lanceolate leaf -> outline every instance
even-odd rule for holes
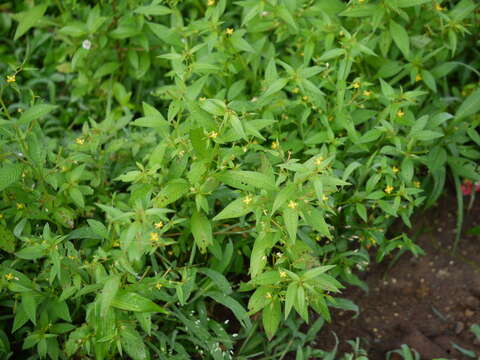
[[[205,252],[207,247],[212,244],[213,240],[212,239],[212,229],[211,224],[207,217],[202,213],[195,210],[192,215],[191,222],[192,227],[191,227],[195,242],[201,251]]]
[[[142,296],[138,294],[133,292],[126,291],[120,290],[122,291],[118,291],[111,303],[112,306],[119,309],[128,311],[141,312],[158,312],[168,314],[166,310],[149,299]]]

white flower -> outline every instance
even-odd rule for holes
[[[87,39],[82,42],[82,47],[87,50],[90,50],[91,46],[91,41]]]

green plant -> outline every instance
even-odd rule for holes
[[[329,306],[352,308],[352,303],[336,298],[344,282],[364,286],[354,272],[367,266],[373,253],[379,261],[398,249],[419,254],[422,250],[405,235],[387,236],[388,227],[398,216],[410,227],[409,217],[419,206],[433,204],[443,191],[449,173],[459,187],[461,177],[478,181],[479,106],[478,72],[467,63],[478,60],[473,36],[479,29],[477,6],[472,0],[437,2],[428,0],[342,1],[273,0],[257,1],[177,1],[104,0],[92,5],[88,1],[8,1],[0,5],[0,31],[5,41],[0,44],[1,99],[0,238],[0,352],[9,358],[13,353],[32,358],[115,358],[126,354],[133,359],[231,358],[272,351],[262,337],[247,349],[260,322],[268,338],[291,333],[299,317],[308,322],[311,309],[330,322]]]

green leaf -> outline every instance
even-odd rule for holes
[[[280,79],[275,80],[267,89],[262,95],[262,97],[267,97],[276,93],[283,89],[287,84],[288,83],[288,79],[284,78],[280,78]]]
[[[199,272],[209,277],[215,284],[221,292],[227,295],[231,294],[233,291],[227,279],[220,273],[219,272],[209,268],[199,268],[198,271]]]
[[[279,299],[273,299],[271,303],[264,307],[262,314],[262,320],[265,331],[269,340],[273,338],[274,335],[278,329],[280,323],[281,317],[281,308]]]
[[[289,184],[280,190],[277,194],[274,201],[272,208],[272,214],[276,212],[276,210],[277,210],[289,200],[291,200],[294,195],[296,191],[296,185],[294,184]]]
[[[209,297],[213,300],[223,305],[232,311],[235,316],[242,325],[246,328],[251,328],[251,322],[248,314],[240,303],[231,297],[227,296],[220,292],[216,291],[212,291],[204,294]]]
[[[188,192],[189,190],[188,182],[183,179],[176,179],[171,181],[166,185],[163,188],[160,192],[156,197],[157,201],[156,205],[159,207],[164,207],[171,203],[175,202]]]
[[[37,244],[21,249],[19,252],[15,253],[15,256],[22,259],[29,260],[35,260],[40,258],[44,256],[46,256],[45,248],[43,245]]]
[[[202,253],[204,253],[209,245],[213,244],[212,229],[211,223],[205,215],[201,212],[194,210],[191,219],[191,230],[193,234],[195,242],[199,248]]]
[[[264,308],[268,301],[267,299],[267,295],[271,290],[271,288],[266,286],[259,286],[255,291],[250,297],[248,304],[249,313],[254,314]]]
[[[33,106],[28,109],[23,113],[18,121],[18,123],[22,125],[26,125],[33,121],[45,116],[57,108],[58,107],[54,105],[42,104],[38,104]]]
[[[239,33],[236,33],[232,36],[231,36],[230,40],[234,48],[238,50],[248,52],[255,53],[255,49],[244,39],[243,39]]]
[[[296,298],[298,288],[298,284],[295,282],[291,282],[287,288],[285,303],[285,319],[287,319],[289,314],[291,310],[294,305]]]
[[[22,36],[30,29],[35,26],[38,22],[43,16],[47,8],[47,4],[38,5],[33,7],[26,11],[18,14],[13,17],[19,22],[19,23],[14,36],[14,41],[18,40]]]
[[[304,212],[303,210],[303,215],[306,221],[311,227],[317,231],[323,236],[329,237],[331,236],[328,227],[327,223],[325,222],[323,214],[316,208],[309,206]]]
[[[217,178],[228,185],[241,189],[247,189],[250,187],[254,187],[267,190],[277,190],[277,187],[273,180],[268,176],[264,174],[258,172],[250,171],[238,171],[233,170],[220,174]]]
[[[7,188],[11,185],[18,181],[21,177],[22,172],[23,168],[22,165],[18,164],[6,164],[0,168],[0,191],[2,191]]]
[[[0,249],[6,252],[10,253],[14,253],[15,249],[16,241],[16,239],[12,232],[6,227],[4,225],[0,224]]]
[[[458,109],[455,114],[455,117],[457,121],[466,117],[470,116],[479,112],[480,110],[480,88],[476,90],[465,99]]]
[[[96,220],[92,219],[87,219],[87,222],[94,233],[98,235],[104,239],[108,238],[108,231],[104,224]]]
[[[134,13],[153,16],[156,15],[167,15],[172,13],[172,10],[167,7],[160,5],[148,5],[146,6],[141,6],[134,10]]]
[[[418,131],[412,134],[412,137],[418,140],[423,141],[428,141],[436,139],[444,136],[444,134],[439,132],[428,130],[420,130],[422,131]]]
[[[393,6],[401,8],[405,8],[409,7],[416,6],[426,3],[430,3],[430,0],[393,0],[392,3]]]
[[[120,276],[112,275],[108,279],[105,283],[104,287],[100,296],[100,307],[101,311],[100,312],[102,317],[106,316],[108,310],[109,310],[112,303],[119,289],[120,285]]]
[[[149,299],[142,296],[136,293],[119,290],[116,295],[111,304],[114,307],[123,310],[137,312],[157,312],[165,314],[168,314],[169,312]]]
[[[366,207],[362,204],[360,203],[356,203],[356,210],[358,214],[362,219],[365,223],[368,220]]]
[[[127,325],[122,328],[119,332],[121,339],[121,343],[122,347],[131,358],[133,360],[146,360],[150,358],[148,351],[145,345],[145,342],[142,336],[132,327]]]
[[[69,194],[71,199],[72,199],[76,206],[80,207],[78,208],[83,208],[85,207],[85,203],[83,195],[80,190],[76,187],[73,187],[69,189]]]
[[[243,197],[232,202],[213,218],[214,221],[222,220],[231,218],[235,218],[243,216],[254,210],[250,204],[245,204]]]
[[[298,224],[298,211],[295,209],[285,208],[283,212],[283,217],[285,224],[289,237],[293,244],[294,242],[295,244],[297,234]]]
[[[390,34],[393,40],[397,46],[401,51],[403,53],[404,57],[408,59],[410,55],[410,43],[408,34],[404,27],[392,20],[390,20]]]
[[[33,324],[36,324],[36,312],[37,304],[34,297],[34,293],[32,292],[26,292],[22,293],[22,300],[21,304],[23,309]]]
[[[302,275],[302,278],[306,280],[315,278],[331,269],[335,267],[335,265],[327,265],[323,266],[320,266],[309,270]]]

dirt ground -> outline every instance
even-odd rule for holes
[[[469,329],[472,324],[480,324],[480,236],[466,235],[467,230],[480,223],[480,199],[476,200],[471,210],[466,210],[462,237],[456,257],[452,255],[452,247],[455,239],[456,201],[455,196],[448,196],[441,199],[436,207],[416,216],[411,234],[417,233],[416,240],[426,253],[423,257],[415,258],[410,253],[404,254],[390,269],[387,262],[374,266],[361,277],[369,286],[368,294],[358,288],[348,288],[342,296],[352,300],[361,308],[361,314],[353,320],[351,312],[334,311],[332,326],[325,326],[319,334],[315,346],[322,349],[333,349],[334,343],[333,330],[341,340],[340,353],[351,350],[345,341],[359,337],[363,339],[363,347],[368,350],[370,360],[384,360],[386,352],[406,344],[417,350],[423,359],[445,358],[450,359],[468,359],[454,348],[453,343],[480,354],[480,344]],[[467,204],[469,198],[465,197]]]

